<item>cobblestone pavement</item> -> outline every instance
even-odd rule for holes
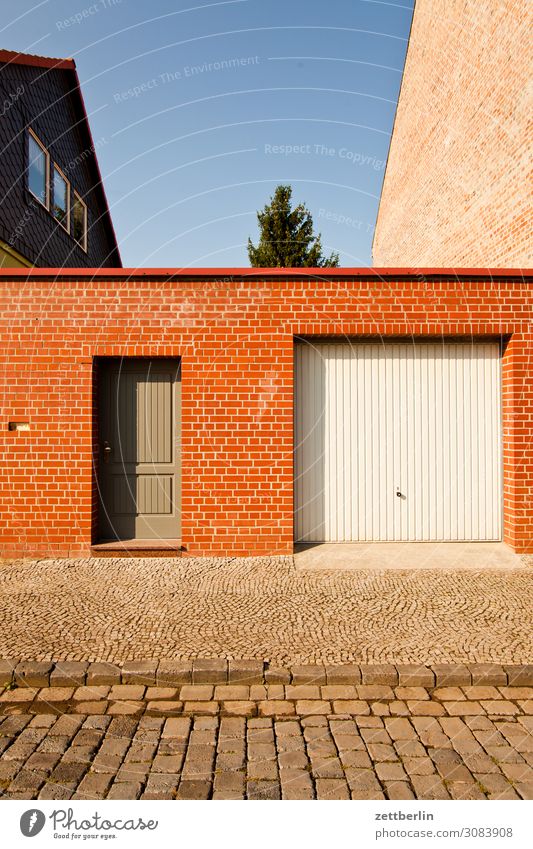
[[[393,687],[382,685],[290,686],[190,685],[179,688],[147,688],[137,685],[5,690],[0,697],[0,794],[3,799],[321,799],[533,799],[533,688],[501,686]],[[169,717],[175,709],[186,713]]]
[[[296,570],[293,557],[249,558],[181,558],[161,559],[96,559],[17,561],[0,565],[0,656],[33,659],[125,660],[134,658],[253,657],[287,665],[308,662],[418,663],[493,661],[500,663],[525,663],[533,656],[533,636],[529,618],[533,571],[524,566],[515,569],[459,570],[445,569],[364,571]]]

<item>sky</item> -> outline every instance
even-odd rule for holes
[[[292,184],[294,202],[304,202],[312,213],[316,232],[321,232],[324,253],[339,252],[341,266],[372,265],[371,246],[415,0],[226,0],[219,2],[191,0],[0,0],[0,48],[75,59],[124,266],[131,267],[175,267],[248,266],[247,239],[258,240],[256,211],[263,208],[279,183]]]

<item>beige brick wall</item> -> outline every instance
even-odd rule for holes
[[[373,255],[375,266],[490,267],[531,267],[532,253],[531,196],[531,83],[532,47],[528,32],[531,28],[533,4],[527,0],[417,0],[397,113],[374,238]]]

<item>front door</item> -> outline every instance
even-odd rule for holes
[[[101,361],[99,377],[99,535],[101,540],[150,539],[178,539],[181,531],[180,485],[180,360],[123,358]]]

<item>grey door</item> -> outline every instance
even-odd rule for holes
[[[127,359],[101,361],[99,377],[99,494],[100,498],[99,535],[101,540],[126,539],[178,539],[181,533],[180,488],[180,360],[140,359]]]

